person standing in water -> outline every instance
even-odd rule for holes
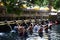
[[[51,26],[50,24],[49,29],[52,30],[52,25]]]
[[[39,24],[35,24],[35,26],[33,28],[33,32],[38,33],[39,28],[40,30],[40,25]]]
[[[33,32],[33,28],[31,23],[30,25],[27,29],[27,31],[28,31],[31,36]]]
[[[19,35],[21,40],[23,40],[24,36],[24,32],[25,30],[22,24],[19,24],[21,25],[17,25],[19,26],[18,29]]]
[[[48,33],[48,25],[46,25],[45,28],[45,32]]]
[[[41,26],[38,32],[39,35],[42,39],[43,35],[43,26]]]

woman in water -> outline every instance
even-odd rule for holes
[[[25,29],[24,28],[22,24],[20,24],[18,28],[19,35],[21,40],[23,40],[24,36]]]
[[[46,25],[45,28],[45,32],[48,33],[48,25]]]
[[[43,26],[41,26],[38,32],[40,37],[42,38],[43,36]]]
[[[28,31],[31,36],[33,32],[33,28],[31,23],[30,25],[27,29],[27,31]]]

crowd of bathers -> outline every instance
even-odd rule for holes
[[[14,27],[15,32],[16,30],[16,34],[17,32],[21,40],[23,40],[24,37],[25,39],[26,40],[26,38],[30,37],[27,35],[33,35],[33,33],[38,33],[41,38],[43,37],[43,34],[44,32],[47,33],[49,32],[48,29],[52,30],[52,22],[51,21],[47,22],[49,21],[43,21],[39,23],[34,22],[36,23],[26,22],[28,23],[23,22],[18,24],[17,22],[15,26]]]

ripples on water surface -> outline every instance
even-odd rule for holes
[[[52,30],[53,29],[51,34],[51,38],[53,39],[50,40],[60,40],[60,25],[53,25],[52,28],[53,26]]]

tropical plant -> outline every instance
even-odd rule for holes
[[[18,4],[17,0],[2,0],[2,1],[4,4],[7,10],[7,13],[11,13],[20,14],[21,10],[20,11],[19,2]]]
[[[60,9],[60,0],[54,0],[53,5],[54,8],[56,9]]]

